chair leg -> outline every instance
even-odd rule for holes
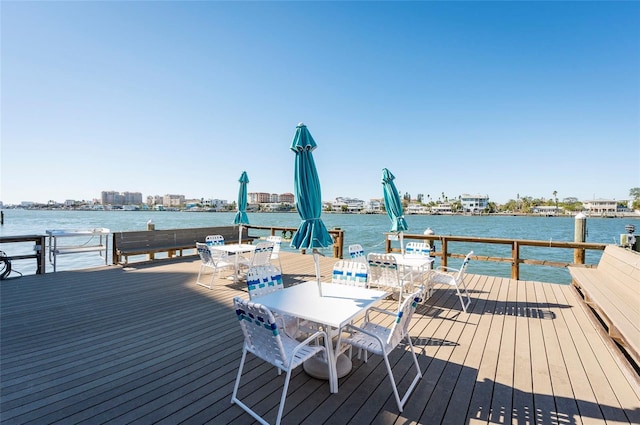
[[[243,351],[239,368],[232,395],[232,401],[231,399],[232,404],[233,404],[238,401],[239,401],[236,396],[237,396],[237,392],[238,390],[242,372],[247,352],[246,348],[243,347]]]
[[[254,419],[263,425],[269,425],[267,421],[266,421],[250,408],[245,404],[237,398],[237,393],[239,386],[244,364],[245,362],[247,352],[246,347],[243,347],[243,352],[237,376],[232,395],[231,404],[236,404],[240,407],[247,413],[251,415]],[[276,424],[279,424],[280,418],[279,416]]]
[[[276,423],[275,425],[279,425],[281,421],[281,419],[283,412],[287,393],[291,375],[292,370],[293,369],[289,368],[286,375],[284,386],[281,398],[277,416]]]
[[[456,287],[456,291],[462,305],[463,311],[466,313],[471,300],[466,290],[466,288],[463,288],[467,298],[467,300],[465,303],[463,296],[457,285]]]
[[[212,289],[213,285],[213,281],[215,277],[215,270],[212,270],[212,276],[209,285],[206,284],[200,281],[200,280],[204,266],[201,266],[199,272],[197,280],[197,284],[209,288],[207,289]]]
[[[383,356],[389,379],[391,384],[395,399],[396,400],[399,411],[402,412],[403,410],[403,403],[401,402],[395,381],[389,361],[387,356],[385,352]]]

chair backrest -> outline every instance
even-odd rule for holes
[[[201,260],[203,264],[212,265],[214,265],[214,261],[212,257],[212,255],[206,243],[196,242],[196,249]]]
[[[424,256],[428,257],[430,254],[430,246],[428,243],[420,242],[412,242],[407,242],[405,249],[405,254],[411,256],[411,255],[416,256]]]
[[[247,273],[247,279],[248,291],[250,299],[276,291],[284,288],[282,274],[278,267],[269,264],[251,267]]]
[[[457,283],[460,283],[464,278],[466,271],[466,269],[471,258],[471,256],[475,253],[471,250],[466,256],[455,278]]]
[[[368,255],[369,277],[369,284],[382,286],[401,287],[401,282],[397,263],[395,257],[389,254],[381,254],[371,253]]]
[[[282,237],[273,235],[274,236],[268,236],[265,241],[271,242],[275,243],[274,244],[272,252],[272,258],[278,257],[281,246],[282,241]]]
[[[274,242],[267,241],[263,242],[260,242],[257,244],[252,256],[251,267],[259,265],[263,265],[270,264],[271,257],[273,250],[274,246]]]
[[[224,245],[225,241],[223,236],[218,234],[219,235],[210,235],[206,236],[205,241],[207,245]]]
[[[234,304],[236,312],[245,340],[246,347],[257,356],[266,361],[274,365],[288,367],[287,358],[283,346],[279,328],[276,323],[274,316],[268,308],[260,304],[245,300],[239,297],[234,297]]]
[[[420,295],[423,291],[423,288],[420,289],[408,296],[399,307],[397,315],[386,342],[390,346],[395,347],[406,335],[408,331],[408,327],[412,319],[413,314],[421,300]]]
[[[365,263],[357,261],[340,260],[333,266],[332,277],[332,283],[341,284],[351,286],[359,286],[363,287],[366,286],[368,277],[368,269]]]
[[[349,245],[348,249],[351,260],[367,263],[367,258],[365,255],[363,247],[359,244],[351,244],[353,245]]]

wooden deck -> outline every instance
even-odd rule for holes
[[[0,421],[4,424],[96,423],[249,424],[255,421],[229,401],[241,354],[242,336],[232,309],[232,297],[246,294],[243,284],[217,278],[212,291],[195,284],[199,262],[190,258],[24,277],[0,282],[1,370]],[[327,382],[308,377],[300,368],[291,380],[283,424],[427,424],[498,423],[539,424],[640,423],[640,402],[636,372],[629,369],[609,347],[570,286],[512,280],[478,275],[467,275],[472,297],[469,313],[463,313],[451,289],[438,288],[432,298],[419,308],[410,328],[424,375],[403,413],[399,414],[380,358],[373,356],[367,364],[355,359],[352,372],[340,380],[339,394],[330,394]],[[251,388],[240,392],[273,422],[283,377],[253,357],[247,364]],[[313,278],[313,264],[311,256],[281,253],[286,285]],[[395,375],[402,378],[412,364],[406,352],[398,350],[391,355]],[[322,273],[328,277],[335,259],[322,257]],[[400,385],[401,390],[408,385],[408,375]]]

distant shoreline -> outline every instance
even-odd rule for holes
[[[123,212],[144,212],[142,213],[155,212],[159,213],[166,212],[189,212],[222,213],[233,213],[237,211],[219,211],[211,209],[207,210],[200,209],[196,210],[192,209],[188,209],[168,208],[164,210],[138,209],[101,209],[79,208],[46,208],[2,207],[0,210],[17,210],[40,211],[77,211],[82,212],[91,211],[104,212],[102,211]],[[543,217],[553,218],[572,217],[579,212],[567,214],[523,213],[516,213],[512,212],[508,213],[503,212],[493,213],[477,213],[473,214],[467,213],[456,212],[454,213],[435,213],[405,214],[405,216],[467,216],[471,217],[488,216]],[[631,212],[621,212],[613,214],[593,214],[585,213],[588,218],[625,218],[640,219],[640,211],[633,211]],[[385,212],[353,212],[331,211],[323,211],[322,214],[371,215],[385,215]],[[246,211],[252,214],[268,214],[297,213],[293,210],[291,211]]]

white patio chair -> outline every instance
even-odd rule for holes
[[[410,286],[412,282],[410,275],[404,274],[402,267],[399,267],[394,256],[389,254],[384,254],[370,253],[368,256],[369,273],[368,282],[369,287],[374,286],[380,288],[398,292],[399,305],[401,304],[403,295],[405,291],[405,286]]]
[[[405,247],[405,256],[421,256],[430,257],[430,246],[428,243],[420,242],[412,242],[407,243]]]
[[[237,395],[247,352],[251,352],[260,359],[275,366],[278,370],[278,374],[285,370],[286,374],[275,424],[280,425],[291,374],[293,370],[315,355],[328,355],[329,341],[324,331],[318,331],[301,342],[291,338],[284,333],[280,333],[273,315],[270,310],[263,305],[235,297],[234,304],[236,312],[244,337],[242,356],[233,391],[231,402],[238,405],[260,423],[264,425],[269,423],[239,399]],[[321,338],[325,345],[310,345]],[[326,366],[330,369],[328,361]]]
[[[364,251],[363,247],[359,244],[351,244],[353,245],[349,245],[348,249],[350,257],[353,261],[356,261],[368,264],[367,258],[364,252]]]
[[[332,283],[341,284],[351,286],[358,286],[363,287],[367,286],[368,273],[368,269],[365,263],[357,261],[344,260],[340,260],[335,263],[332,272]]]
[[[224,245],[225,241],[223,236],[218,234],[219,235],[210,235],[206,236],[205,240],[206,244],[210,246],[213,245]]]
[[[431,272],[429,280],[430,288],[435,284],[444,284],[455,287],[457,295],[459,298],[464,312],[466,313],[471,301],[464,282],[466,269],[473,253],[472,250],[465,258],[460,269],[442,266]],[[463,295],[467,297],[465,302]]]
[[[228,259],[226,253],[222,251],[218,251],[212,252],[206,243],[196,242],[196,249],[201,260],[201,263],[197,279],[197,284],[212,289],[213,283],[216,273],[220,274],[221,270],[225,268],[233,268],[234,266],[233,262]],[[200,279],[204,270],[208,268],[212,270],[210,283],[207,284],[201,281]]]
[[[277,236],[273,235],[268,237],[267,236],[266,241],[275,243],[274,244],[273,249],[271,256],[271,261],[277,260],[280,270],[282,270],[282,266],[279,254],[281,248],[282,238],[281,236]]]
[[[404,257],[411,258],[430,258],[430,246],[428,243],[411,241],[406,244]],[[405,269],[405,273],[410,273],[410,277],[414,284],[415,285],[423,285],[427,283],[430,270],[426,270],[421,268],[412,268],[408,270]],[[423,297],[423,299],[427,297]]]
[[[273,251],[275,243],[270,241],[256,243],[256,247],[252,254],[251,258],[249,261],[249,267],[253,267],[261,265],[266,265],[271,263],[271,258]]]
[[[404,300],[397,312],[390,311],[374,307],[367,311],[363,325],[359,327],[350,324],[346,326],[346,330],[352,332],[349,336],[341,340],[339,344],[347,344],[359,349],[359,359],[364,349],[366,363],[367,359],[367,352],[383,356],[384,361],[398,407],[401,413],[408,398],[422,375],[410,336],[408,328],[414,312],[420,300],[420,293],[424,290],[420,288]],[[416,370],[416,374],[411,384],[402,398],[400,398],[389,360],[388,356],[399,344],[403,339],[408,343]],[[369,311],[373,311],[396,316],[394,323],[390,328],[371,322],[369,316]]]
[[[253,267],[261,265],[266,265],[271,264],[271,255],[273,250],[274,242],[263,241],[256,244],[255,248],[248,257],[241,254],[237,254],[238,269],[242,268],[247,270]]]
[[[277,266],[270,264],[265,265],[250,267],[247,273],[247,287],[250,300],[260,296],[265,295],[284,288],[281,270]],[[306,321],[302,321],[295,317],[273,314],[278,319],[282,319],[280,324],[288,335],[293,338],[297,338],[303,334],[308,334],[317,330],[308,325]]]
[[[247,286],[250,299],[264,295],[284,288],[282,277],[282,274],[279,268],[270,264],[250,267],[247,273]]]

